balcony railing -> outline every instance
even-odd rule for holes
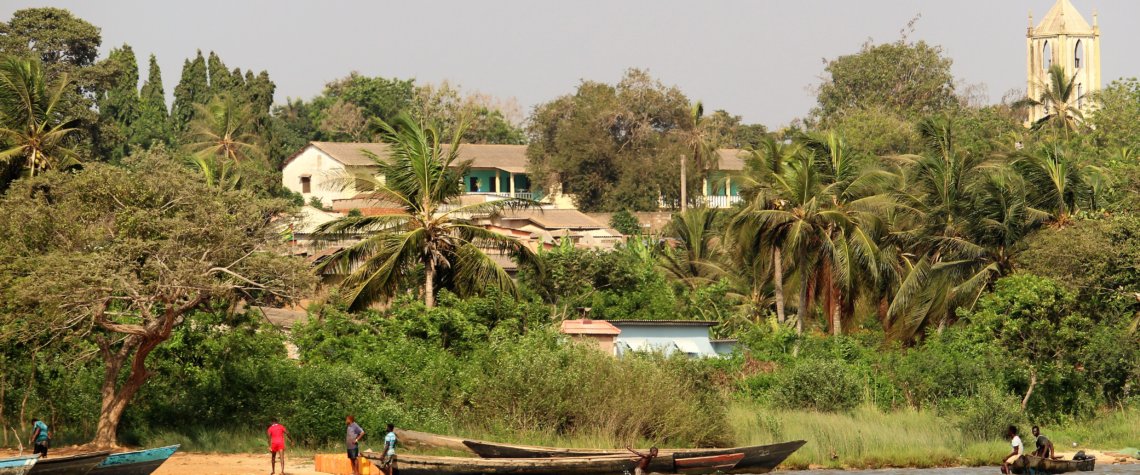
[[[513,193],[505,192],[466,192],[466,194],[473,195],[479,195],[488,197],[488,199],[500,199],[513,198],[533,200],[538,199],[537,193],[531,192],[517,192]]]
[[[689,198],[693,206],[701,206],[709,208],[729,208],[738,203],[742,202],[741,196],[698,196]],[[659,206],[664,209],[679,209],[679,200],[667,200],[663,198],[659,198]]]

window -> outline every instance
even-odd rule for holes
[[[1044,44],[1042,54],[1042,69],[1047,71],[1050,67],[1052,63],[1052,54],[1050,46],[1048,40]]]
[[[479,192],[479,179],[473,176],[469,178],[469,192]]]
[[[1080,68],[1083,61],[1084,55],[1083,46],[1082,41],[1078,40],[1075,47],[1074,52],[1074,67],[1078,69]]]
[[[307,194],[311,193],[311,176],[301,176],[300,179],[302,191],[302,194]]]

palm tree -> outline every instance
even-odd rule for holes
[[[1054,143],[1044,143],[1032,149],[1018,155],[1013,164],[1025,179],[1033,185],[1035,200],[1033,205],[1050,210],[1052,223],[1058,226],[1064,226],[1069,223],[1071,214],[1079,209],[1079,197],[1088,196],[1092,206],[1096,205],[1096,193],[1103,192],[1103,178],[1097,168],[1084,164],[1063,147]]]
[[[39,171],[78,163],[75,151],[67,146],[67,138],[76,131],[75,120],[62,117],[58,109],[62,95],[71,82],[64,73],[57,83],[49,87],[46,83],[43,71],[38,60],[30,60],[8,57],[0,61],[0,143],[8,143],[10,147],[0,152],[0,162],[8,162],[14,159],[22,160],[28,174],[33,176]]]
[[[718,215],[717,209],[699,207],[673,214],[668,229],[669,234],[677,238],[679,242],[678,248],[665,244],[660,257],[661,266],[668,275],[692,289],[715,282],[726,275],[721,262],[721,254],[720,239],[714,225]]]
[[[728,236],[732,238],[731,248],[737,252],[737,261],[744,272],[752,274],[753,296],[757,295],[765,281],[754,277],[768,270],[767,262],[771,262],[771,277],[778,323],[786,322],[784,284],[784,265],[780,242],[768,242],[768,236],[753,231],[745,220],[739,215],[729,222]],[[786,204],[768,184],[774,183],[773,176],[782,174],[786,165],[803,151],[800,143],[778,141],[766,136],[758,148],[749,149],[744,173],[739,175],[741,195],[747,202],[750,209],[780,209]]]
[[[186,142],[188,151],[196,157],[215,157],[221,160],[232,162],[239,162],[251,159],[259,159],[263,156],[260,147],[256,144],[259,138],[253,131],[255,125],[249,104],[240,103],[227,93],[213,97],[207,104],[195,104],[195,115],[189,126]]]
[[[485,251],[491,250],[511,255],[522,263],[535,263],[533,252],[517,239],[490,231],[475,224],[471,217],[507,209],[532,206],[535,202],[518,199],[507,199],[464,206],[458,201],[462,191],[462,179],[470,163],[459,161],[459,143],[464,127],[457,127],[449,147],[441,146],[439,133],[433,128],[420,125],[402,113],[391,123],[377,122],[382,139],[389,144],[390,156],[382,158],[370,153],[383,179],[367,178],[346,174],[341,181],[346,184],[362,179],[369,180],[374,198],[397,211],[370,216],[344,217],[322,226],[319,232],[334,236],[346,233],[369,233],[365,239],[336,253],[316,269],[322,274],[339,276],[351,308],[360,309],[395,296],[422,269],[422,298],[428,307],[434,307],[437,282],[444,282],[462,295],[474,294],[491,285],[517,295],[517,289],[511,278]]]
[[[683,146],[691,155],[692,160],[696,166],[699,176],[703,177],[709,169],[716,166],[716,149],[706,128],[704,118],[704,110],[702,102],[698,101],[691,105],[689,117],[690,121],[687,128],[681,130]],[[681,173],[681,211],[688,209],[686,158],[683,154],[680,159]]]
[[[1036,98],[1027,98],[1015,103],[1014,107],[1043,107],[1046,114],[1032,124],[1035,131],[1047,126],[1055,130],[1063,131],[1066,135],[1079,129],[1084,117],[1078,105],[1083,100],[1084,96],[1077,93],[1076,86],[1076,73],[1071,77],[1066,75],[1063,67],[1059,64],[1054,64],[1048,71],[1048,84],[1042,84],[1042,94]]]
[[[831,332],[841,334],[843,321],[852,315],[857,281],[862,274],[873,278],[878,265],[877,235],[882,226],[879,215],[892,207],[892,198],[883,192],[894,178],[891,174],[879,169],[870,161],[851,152],[840,137],[833,133],[807,135],[800,138],[805,151],[783,166],[782,173],[770,173],[766,200],[755,200],[735,217],[733,226],[737,235],[763,236],[769,243],[777,243],[792,264],[800,285],[797,328],[801,333],[815,294],[822,285],[824,306]],[[774,202],[780,206],[770,206]]]

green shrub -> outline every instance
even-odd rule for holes
[[[1020,401],[1011,394],[1005,393],[996,387],[987,385],[981,389],[975,397],[965,400],[957,422],[958,427],[965,436],[978,440],[989,440],[998,439],[1004,436],[1007,427],[1011,424],[1024,426],[1024,416],[1020,411]]]
[[[860,381],[859,376],[849,365],[839,361],[812,358],[799,361],[778,375],[773,389],[772,400],[777,406],[790,409],[812,409],[828,412],[851,410],[863,401],[864,388]]]
[[[612,214],[609,225],[614,229],[625,235],[639,235],[642,233],[641,224],[637,217],[628,210],[624,209]]]

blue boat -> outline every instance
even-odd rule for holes
[[[28,473],[28,475],[85,475],[106,458],[110,451],[101,451],[65,456],[53,456],[39,459]]]
[[[6,458],[0,459],[0,475],[26,475],[35,464],[38,458],[35,454],[30,456],[23,456],[11,458]]]
[[[130,452],[113,453],[97,467],[90,472],[91,475],[149,475],[178,450],[179,445],[175,444],[155,449],[138,450]]]
[[[110,455],[89,474],[94,475],[149,475],[154,471],[176,452],[180,445],[173,445],[164,447],[128,452],[118,453]]]

